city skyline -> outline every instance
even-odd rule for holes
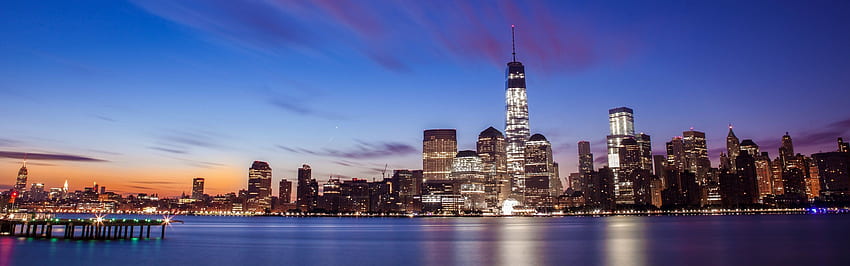
[[[115,3],[113,9],[132,15],[128,20],[101,13],[94,16],[108,25],[140,25],[132,33],[166,32],[167,37],[144,42],[155,46],[136,56],[161,53],[170,60],[143,60],[127,54],[128,65],[108,58],[135,46],[135,37],[103,51],[90,51],[77,46],[97,47],[95,38],[81,38],[67,46],[33,45],[55,37],[32,36],[55,32],[62,17],[44,21],[49,27],[34,26],[24,18],[12,20],[7,31],[11,42],[0,44],[7,63],[0,63],[0,91],[3,95],[3,111],[11,121],[0,127],[6,133],[1,139],[3,186],[13,186],[23,153],[29,153],[29,182],[45,183],[45,187],[59,187],[68,178],[74,188],[98,182],[122,193],[162,193],[169,196],[191,191],[192,178],[203,177],[208,194],[225,193],[245,188],[246,169],[253,160],[267,161],[274,170],[271,185],[282,179],[296,180],[296,169],[305,162],[315,168],[313,175],[321,184],[330,176],[378,178],[386,164],[391,169],[421,169],[420,135],[425,128],[452,128],[457,130],[457,150],[474,150],[479,132],[491,126],[504,130],[504,62],[510,61],[509,26],[517,24],[517,57],[528,69],[528,101],[532,134],[544,134],[550,141],[562,179],[577,170],[576,142],[590,140],[596,168],[605,164],[605,141],[608,129],[605,111],[622,105],[635,109],[636,132],[654,136],[653,154],[665,154],[665,142],[692,127],[705,133],[711,166],[718,166],[720,152],[726,152],[727,124],[732,123],[739,139],[752,139],[773,157],[778,156],[783,131],[794,137],[795,152],[805,154],[832,151],[836,137],[848,137],[850,121],[837,94],[849,82],[839,74],[848,69],[846,47],[825,60],[821,51],[801,50],[786,63],[768,61],[754,66],[760,71],[748,79],[713,68],[714,78],[679,69],[683,77],[667,77],[665,70],[652,73],[646,79],[673,80],[656,84],[644,81],[636,66],[655,57],[666,63],[651,65],[661,70],[684,66],[675,56],[694,58],[692,51],[719,52],[708,45],[691,51],[673,50],[671,55],[652,57],[669,42],[644,43],[652,48],[617,62],[602,60],[589,65],[572,65],[544,59],[559,52],[539,45],[548,41],[567,41],[572,37],[547,37],[547,31],[566,31],[560,23],[544,23],[524,13],[509,19],[480,20],[491,39],[492,54],[460,55],[444,45],[449,70],[431,70],[433,63],[402,57],[405,67],[401,70],[385,58],[362,64],[363,71],[341,67],[367,53],[341,56],[334,49],[355,49],[345,45],[309,52],[292,42],[269,54],[254,50],[240,41],[269,41],[203,27],[158,3],[133,4]],[[205,77],[227,61],[252,69],[267,66],[273,69],[246,76]],[[334,16],[339,31],[369,34],[368,27]],[[809,27],[823,24],[799,13],[765,16],[766,22],[791,17]],[[321,65],[336,66],[327,70],[340,75],[341,82],[321,82]],[[828,29],[820,28],[823,32],[788,32],[793,36],[838,38]],[[303,69],[271,62],[296,59],[308,62],[318,58],[321,64],[309,64]],[[152,68],[174,60],[179,74],[166,74]],[[782,79],[790,84],[777,85],[774,80],[787,71],[798,71],[800,80]],[[191,47],[202,47],[195,58],[175,55]],[[794,62],[819,69],[818,75],[791,66]],[[26,10],[34,17],[45,16],[50,9]],[[155,45],[177,40],[181,44],[164,50]],[[595,11],[610,16],[622,11],[610,7]],[[722,58],[705,62],[716,67],[732,62]],[[574,52],[554,59],[579,59],[584,53]],[[205,13],[227,4],[217,3],[205,8],[193,7]],[[744,104],[738,98],[760,96],[762,100]],[[328,7],[305,7],[312,12],[333,12]],[[423,92],[433,92],[440,97],[425,96],[421,104],[416,96]],[[211,52],[224,52],[227,60],[210,58]],[[568,8],[560,4],[536,4],[561,10]],[[640,91],[660,84],[668,84],[642,95]],[[64,16],[78,15],[88,9],[80,7]],[[827,13],[822,20],[845,22]],[[142,82],[139,76],[151,74],[154,81]],[[720,21],[731,23],[737,18],[733,13]],[[780,100],[790,101],[781,109],[773,107]],[[765,36],[782,39],[779,33],[767,31]],[[304,80],[295,79],[289,72],[306,75]],[[105,27],[93,27],[102,33],[116,30]],[[699,23],[705,20],[678,18],[672,19]],[[768,50],[782,51],[788,47],[768,46]],[[748,49],[733,49],[732,54],[739,56]],[[441,82],[431,83],[432,75],[441,75]],[[729,79],[743,82],[731,85],[719,81]],[[386,19],[371,22],[388,28]],[[361,87],[341,84],[366,81]],[[231,26],[245,27],[237,17]],[[704,66],[690,66],[695,71],[705,71]],[[850,44],[850,39],[829,40],[837,42]],[[834,12],[848,9],[843,2]],[[617,27],[602,25],[600,32]],[[459,45],[480,45],[468,40]],[[799,100],[798,93],[806,93],[806,100]],[[452,93],[469,87],[469,93]],[[680,96],[659,97],[684,91]],[[436,110],[427,107],[439,100]],[[40,81],[48,70],[56,71]],[[348,96],[359,101],[339,100]],[[808,44],[810,48],[830,44]],[[363,104],[383,107],[361,108]],[[432,86],[411,86],[414,82]],[[598,41],[605,46],[616,42]],[[607,23],[590,20],[591,25]],[[394,91],[390,87],[411,89]],[[458,20],[447,15],[446,21]]]

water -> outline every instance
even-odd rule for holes
[[[764,215],[756,216],[554,217],[470,218],[295,218],[271,217],[177,217],[187,223],[172,225],[165,240],[56,241],[5,237],[0,237],[0,265],[435,265],[850,265],[850,215]]]

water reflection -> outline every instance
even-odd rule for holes
[[[497,265],[540,265],[540,256],[539,252],[541,252],[539,244],[540,240],[539,232],[539,227],[535,226],[530,226],[526,221],[533,218],[504,218],[497,220],[499,221],[497,242],[499,247],[499,251]]]
[[[13,258],[15,243],[14,244],[15,239],[8,237],[0,237],[0,265],[13,265]]]
[[[605,217],[604,243],[605,255],[604,261],[606,265],[634,265],[639,266],[648,264],[645,256],[645,252],[646,245],[645,240],[646,236],[645,217],[639,217],[629,216],[617,217]]]

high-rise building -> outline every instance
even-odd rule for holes
[[[619,168],[617,168],[619,180],[619,189],[615,192],[616,196],[615,198],[617,204],[635,204],[634,191],[635,178],[641,168],[641,148],[634,138],[628,137],[630,138],[624,138],[620,143],[620,149],[618,153],[619,159]]]
[[[271,209],[271,193],[272,189],[271,186],[272,170],[267,162],[259,161],[254,161],[251,167],[249,168],[248,181],[247,197],[249,209],[258,210]]]
[[[592,172],[588,181],[587,186],[584,192],[586,205],[603,210],[612,210],[615,206],[614,202],[613,179],[614,175],[612,169],[606,166],[601,168],[597,171]]]
[[[771,175],[771,163],[767,152],[765,152],[760,155],[755,157],[756,174],[758,182],[758,187],[759,199],[762,199],[767,196],[773,194],[773,187]]]
[[[554,163],[552,153],[551,145],[547,139],[541,134],[533,134],[526,143],[525,152],[525,174],[526,180],[525,185],[525,205],[544,208],[552,206],[552,198],[560,195],[560,180],[558,180],[554,171]]]
[[[464,202],[462,210],[467,211],[481,211],[487,208],[485,197],[485,174],[482,170],[482,160],[475,151],[469,150],[464,150],[458,152],[453,161],[450,179],[460,183],[460,192]]]
[[[292,182],[285,179],[282,179],[279,183],[279,196],[278,196],[280,203],[291,203],[292,201]]]
[[[311,167],[305,163],[301,168],[298,169],[297,177],[296,200],[296,204],[299,209],[303,211],[308,211],[317,207],[318,203],[318,183],[311,175]]]
[[[845,200],[850,199],[850,152],[827,152],[825,153],[817,153],[812,155],[814,163],[817,165],[818,175],[820,179],[820,194],[828,198],[840,197]]]
[[[785,160],[795,155],[792,140],[788,132],[786,132],[784,136],[782,138],[782,143],[779,149],[780,157],[781,159]]]
[[[673,137],[671,141],[666,143],[667,155],[667,166],[671,167],[677,171],[685,171],[685,154],[683,145],[683,141],[681,137]]]
[[[708,171],[711,167],[707,152],[705,133],[691,129],[690,131],[683,131],[683,147],[685,154],[686,169],[696,174],[698,180],[704,180]]]
[[[619,177],[620,160],[619,151],[622,146],[621,143],[625,138],[634,138],[634,119],[633,110],[627,107],[621,107],[617,108],[609,109],[609,122],[610,134],[606,137],[607,141],[607,145],[608,165],[612,170],[614,174],[614,195],[620,195],[619,190],[622,183]]]
[[[642,133],[635,135],[635,139],[640,149],[640,168],[646,170],[652,171],[653,167],[653,163],[651,143],[651,139],[649,135]]]
[[[729,131],[727,135],[726,142],[727,156],[728,164],[734,172],[735,166],[735,159],[740,153],[740,144],[739,140],[734,133],[732,129],[732,125],[730,123],[729,127]],[[749,153],[754,156],[758,155],[758,153]]]
[[[507,144],[506,150],[507,154],[507,167],[512,179],[512,194],[518,197],[522,196],[525,185],[524,166],[524,150],[526,142],[529,138],[530,132],[525,70],[523,64],[516,60],[516,51],[514,45],[512,53],[513,57],[511,62],[507,63],[506,78],[506,125],[505,132]],[[512,25],[512,37],[514,28]]]
[[[653,155],[653,170],[654,174],[663,180],[665,171],[664,170],[667,166],[667,161],[666,156],[662,155]]]
[[[28,176],[28,171],[26,165],[26,161],[24,161],[22,167],[19,169],[16,181],[14,188],[17,191],[19,191],[19,197],[24,195],[21,192],[25,191],[26,189],[27,180]]]
[[[205,179],[203,178],[198,177],[193,179],[192,195],[192,199],[199,200],[203,199],[204,193],[204,187]]]
[[[488,206],[495,206],[510,196],[500,193],[504,191],[510,191],[510,177],[507,171],[506,142],[503,134],[493,127],[489,127],[479,134],[477,144],[477,153],[481,160],[482,170],[485,175],[485,195]]]
[[[425,180],[444,180],[448,179],[452,169],[452,162],[457,152],[456,129],[431,129],[424,131],[423,146],[423,171]]]
[[[591,150],[589,141],[578,141],[579,173],[583,174],[592,172],[594,168],[594,159]]]

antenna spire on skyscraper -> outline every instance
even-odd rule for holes
[[[516,62],[516,57],[515,40],[515,25],[512,24],[511,26],[512,34],[512,52],[513,62]]]

